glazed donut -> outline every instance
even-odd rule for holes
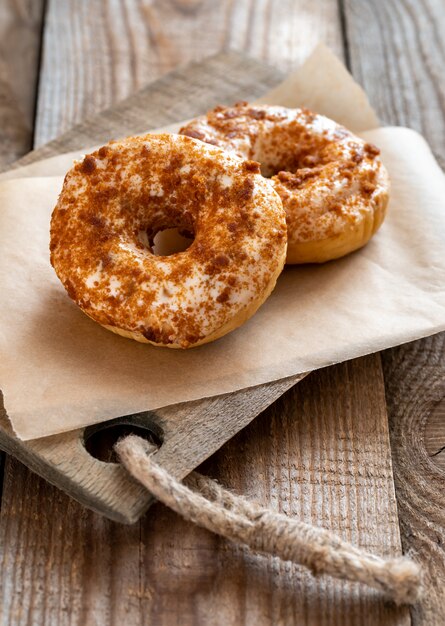
[[[68,172],[51,220],[51,263],[69,295],[88,316],[113,332],[143,342],[174,348],[189,348],[217,339],[240,325],[252,315],[270,294],[283,267],[286,255],[287,239],[285,215],[280,198],[260,173],[259,164],[243,160],[220,149],[184,136],[150,134],[113,142],[86,156]],[[154,235],[167,228],[175,228],[194,237],[193,243],[184,251],[168,256],[156,256],[152,250]]]
[[[288,232],[288,246],[287,263],[320,263],[343,256],[365,245],[384,220],[388,200],[389,182],[387,172],[378,156],[379,150],[328,118],[303,109],[290,109],[278,106],[253,105],[243,102],[230,107],[219,106],[204,116],[189,123],[181,129],[180,133],[223,148],[239,156],[260,162],[263,175],[270,178],[275,189],[281,197],[286,212]]]

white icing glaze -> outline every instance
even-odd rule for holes
[[[165,345],[172,343],[184,347],[197,343],[226,326],[232,319],[262,300],[262,294],[269,292],[283,264],[286,247],[285,215],[279,198],[268,181],[259,174],[257,167],[219,149],[185,137],[152,135],[112,143],[86,158],[69,172],[52,219],[51,240],[51,261],[68,292],[88,315],[105,325],[143,334],[148,340]],[[192,246],[183,252],[166,257],[154,256],[150,247],[156,231],[174,226],[195,232]]]
[[[289,244],[323,240],[355,226],[363,219],[370,219],[383,194],[388,194],[388,181],[386,172],[373,147],[368,149],[368,144],[331,120],[303,109],[288,109],[283,107],[242,103],[233,107],[219,107],[181,129],[181,133],[221,147],[233,154],[258,161],[261,165],[263,175],[271,177],[271,181],[283,202],[287,216]],[[287,178],[276,174],[288,171],[291,175]]]

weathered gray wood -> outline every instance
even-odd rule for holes
[[[258,63],[239,54],[229,52],[212,57],[203,63],[194,63],[187,67],[174,71],[154,82],[128,98],[75,126],[55,139],[37,147],[13,164],[13,169],[61,153],[75,150],[94,144],[107,142],[111,139],[143,132],[150,128],[161,127],[203,113],[219,103],[232,103],[235,99],[254,98],[263,94],[281,81],[285,74],[276,69],[263,64],[260,69]]]
[[[444,546],[445,524],[445,470],[440,458],[440,452],[443,448],[445,439],[445,424],[435,420],[435,415],[443,415],[445,392],[445,333],[389,351],[383,354],[383,360],[394,463],[394,472],[404,549],[409,550],[424,567],[425,577],[425,594],[421,602],[413,609],[413,624],[424,626],[441,626],[445,621],[445,557]],[[433,448],[431,437],[434,433],[436,443]]]
[[[365,88],[373,105],[384,123],[411,127],[417,130],[426,137],[438,159],[445,165],[444,154],[445,118],[445,79],[443,69],[445,54],[445,21],[443,0],[375,0],[371,2],[364,0],[344,0],[351,69],[354,76]]]
[[[4,0],[0,5],[0,141],[1,148],[0,157],[0,166],[5,166],[21,156],[32,148],[35,96],[39,66],[41,24],[44,0]]]
[[[181,0],[146,2],[115,2],[72,0],[66,1],[48,0],[44,52],[37,113],[35,143],[41,145],[67,130],[75,124],[113,104],[173,69],[224,51],[236,50],[276,66],[285,71],[298,64],[321,39],[341,55],[342,49],[337,3],[331,0],[279,0],[253,0],[221,1]],[[171,100],[167,109],[173,109],[182,104],[180,91],[178,97]],[[224,81],[231,82],[231,73],[226,73]]]
[[[417,626],[440,626],[445,623],[445,554],[444,547],[445,525],[445,333],[387,351],[382,356],[387,394],[396,487],[404,550],[410,550],[423,565],[426,573],[426,586],[424,598],[413,610],[413,623]],[[371,3],[363,0],[345,2],[348,39],[353,73],[364,86],[383,121],[387,123],[407,125],[423,133],[441,163],[445,167],[445,76],[443,70],[445,59],[445,6],[442,0],[378,0]]]
[[[0,6],[0,147],[0,171],[32,148],[34,107],[36,98],[37,78],[39,70],[39,59],[41,24],[43,12],[43,0],[5,0]],[[0,485],[3,479],[4,455],[0,452]]]

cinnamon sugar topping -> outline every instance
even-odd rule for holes
[[[238,156],[259,162],[264,176],[270,177],[275,189],[282,199],[287,218],[289,244],[325,239],[333,236],[363,219],[364,214],[372,213],[381,201],[381,196],[387,192],[387,180],[385,170],[378,156],[380,151],[377,147],[364,141],[333,121],[305,109],[289,109],[277,106],[260,105],[256,106],[242,102],[230,107],[218,107],[206,115],[191,122],[179,131],[184,134],[198,133],[201,140],[215,144]],[[235,228],[234,224],[228,224],[228,229]]]
[[[112,143],[87,156],[69,171],[51,221],[51,262],[71,298],[92,318],[103,325],[128,331],[157,344],[189,347],[229,324],[230,320],[261,300],[284,259],[287,238],[285,216],[280,199],[271,186],[259,173],[259,166],[188,137],[169,135],[147,135]],[[164,257],[155,256],[150,247],[157,231],[175,227],[181,232],[193,233],[194,241],[186,251]]]

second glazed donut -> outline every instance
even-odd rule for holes
[[[252,105],[243,102],[231,107],[217,107],[206,115],[191,122],[181,129],[180,133],[223,148],[239,156],[260,162],[263,175],[270,178],[283,203],[287,215],[288,238],[287,263],[320,263],[343,256],[365,245],[382,223],[387,208],[389,183],[387,173],[379,157],[379,150],[328,118],[303,109],[290,109],[278,106]]]

